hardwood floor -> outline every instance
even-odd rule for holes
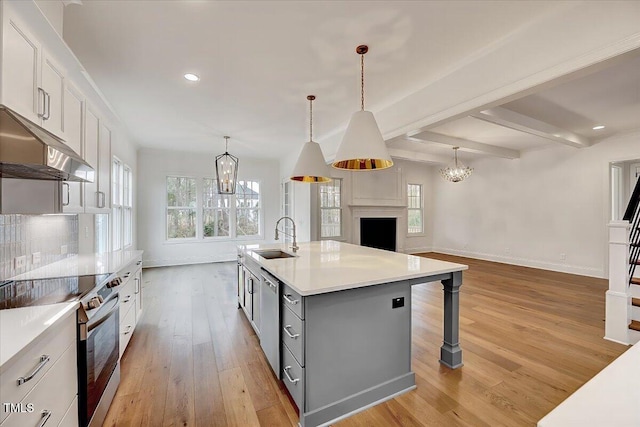
[[[448,369],[437,363],[442,338],[442,291],[439,282],[413,286],[413,369],[416,374],[417,389],[337,423],[344,426],[531,426],[624,351],[628,347],[603,340],[606,281],[597,279],[431,253],[424,256],[469,264],[461,290],[461,343],[465,365],[456,371]],[[254,332],[236,302],[236,263],[223,263],[149,269],[143,275],[145,312],[122,359],[122,380],[104,426],[297,426],[297,411],[281,385],[273,376]]]

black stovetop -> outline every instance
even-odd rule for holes
[[[10,281],[0,284],[0,310],[38,305],[43,305],[78,300],[98,286],[105,282],[110,274],[102,274],[98,275],[89,275],[49,278],[29,280],[20,280]]]

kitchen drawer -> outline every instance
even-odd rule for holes
[[[123,287],[118,287],[120,306],[120,324],[122,325],[124,322],[124,318],[129,311],[130,308],[136,305],[135,283],[133,278]]]
[[[287,307],[282,312],[282,342],[286,345],[300,365],[304,367],[304,355],[303,351],[304,347],[304,322]]]
[[[296,404],[300,412],[304,412],[304,408],[302,407],[304,388],[304,369],[300,366],[286,346],[283,346],[283,357],[282,380]]]
[[[71,315],[61,320],[56,325],[52,326],[50,331],[36,343],[34,347],[29,350],[4,371],[0,376],[0,389],[1,403],[20,403],[24,398],[55,364],[68,347],[72,344],[75,352],[76,328],[76,315]],[[41,357],[48,356],[48,362],[44,363],[41,369],[28,381],[20,385],[16,384],[19,377],[28,377],[41,363]],[[0,420],[1,421],[9,415],[2,406]],[[77,377],[74,372],[73,378]]]
[[[284,306],[288,308],[294,312],[299,318],[304,319],[304,302],[301,296],[287,285],[283,284],[282,299]]]
[[[120,350],[120,356],[121,358],[130,340],[135,328],[136,314],[136,308],[134,303],[126,314],[123,320],[120,324],[120,338],[119,336],[120,344],[119,342]]]
[[[29,404],[33,404],[33,412],[12,413],[3,423],[1,427],[36,427],[43,421],[43,411],[49,411],[49,417],[44,426],[58,426],[63,419],[73,401],[77,396],[77,351],[75,342],[67,347],[63,354],[31,391],[22,401],[24,407]],[[75,425],[77,425],[77,413],[76,411]],[[2,401],[6,401],[4,395]]]
[[[78,400],[76,396],[67,411],[63,418],[58,427],[78,427]]]

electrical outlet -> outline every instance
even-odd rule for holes
[[[560,259],[564,261],[565,259],[566,261],[566,255],[565,253],[561,253],[560,255]]]
[[[17,269],[24,268],[26,265],[26,256],[22,255],[24,256],[15,257],[14,260],[14,265],[15,269]]]
[[[61,245],[60,250],[61,255],[63,255],[68,253],[68,246],[66,245]]]
[[[41,253],[39,252],[34,252],[36,253],[32,253],[32,264],[39,264],[41,261]]]

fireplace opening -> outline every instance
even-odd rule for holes
[[[360,244],[363,246],[392,251],[396,251],[396,218],[360,218]]]

